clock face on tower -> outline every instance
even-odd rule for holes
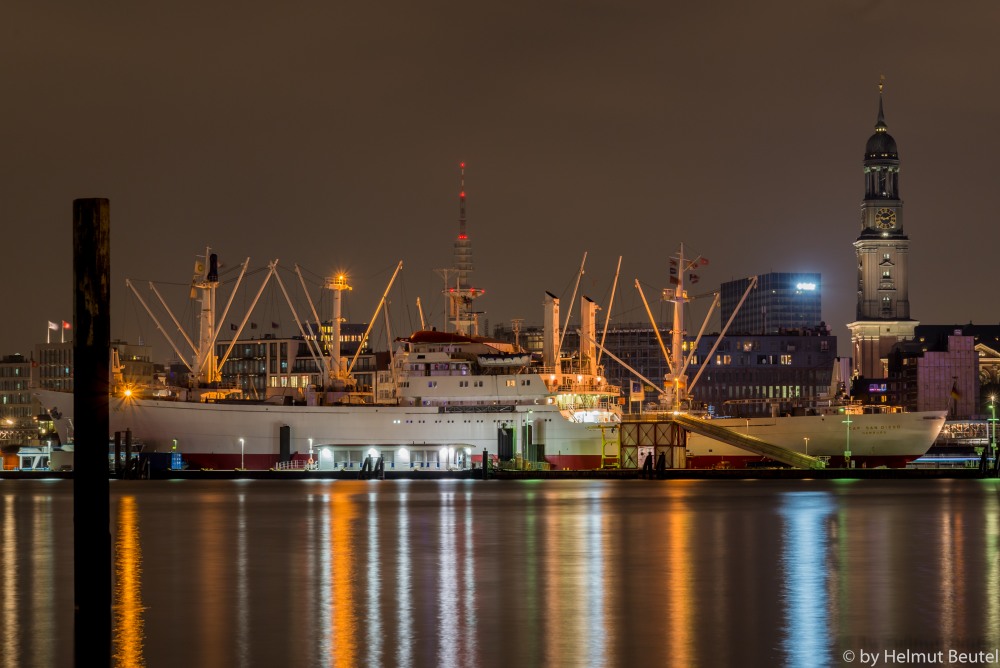
[[[883,229],[890,229],[894,227],[896,223],[896,214],[894,210],[889,208],[881,208],[876,211],[875,218],[875,223],[878,228]]]

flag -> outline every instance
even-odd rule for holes
[[[644,401],[644,393],[642,384],[638,381],[631,380],[630,383],[630,401]]]
[[[236,331],[237,330],[237,326],[231,322],[230,327],[232,331]]]
[[[957,389],[957,382],[954,382],[951,390],[950,395],[953,400],[958,400],[961,396],[960,392]]]
[[[57,330],[59,329],[59,325],[55,322],[49,321],[48,324],[48,329],[51,330]]]
[[[71,329],[71,325],[70,323],[66,321],[62,321],[62,328],[65,329]]]
[[[195,261],[193,273],[193,281],[198,282],[204,281],[206,279],[207,271],[206,263],[201,259]]]
[[[275,322],[272,321],[271,326],[273,329],[277,329],[279,327],[279,323]]]

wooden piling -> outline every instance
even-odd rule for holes
[[[74,291],[73,329],[75,442],[74,448],[74,560],[75,628],[74,656],[76,666],[111,666],[112,592],[112,549],[111,544],[108,460],[109,416],[110,303],[110,232],[109,199],[78,199],[73,202],[73,269]]]

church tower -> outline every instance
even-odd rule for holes
[[[899,158],[895,140],[887,131],[882,100],[884,83],[880,83],[878,114],[874,134],[868,139],[864,156],[865,195],[861,205],[861,232],[854,244],[856,250],[858,274],[856,321],[848,325],[852,338],[854,375],[866,378],[884,378],[887,374],[887,358],[892,346],[899,341],[912,339],[918,322],[910,319],[908,292],[908,265],[909,241],[903,227],[903,203],[900,198],[899,179]]]

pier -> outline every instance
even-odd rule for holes
[[[748,451],[797,469],[810,470],[821,470],[826,468],[826,462],[821,460],[762,440],[684,413],[658,413],[645,418],[628,418],[621,423],[619,433],[620,457],[624,468],[638,465],[638,448],[653,447],[658,470],[686,468],[687,433],[692,432]]]

